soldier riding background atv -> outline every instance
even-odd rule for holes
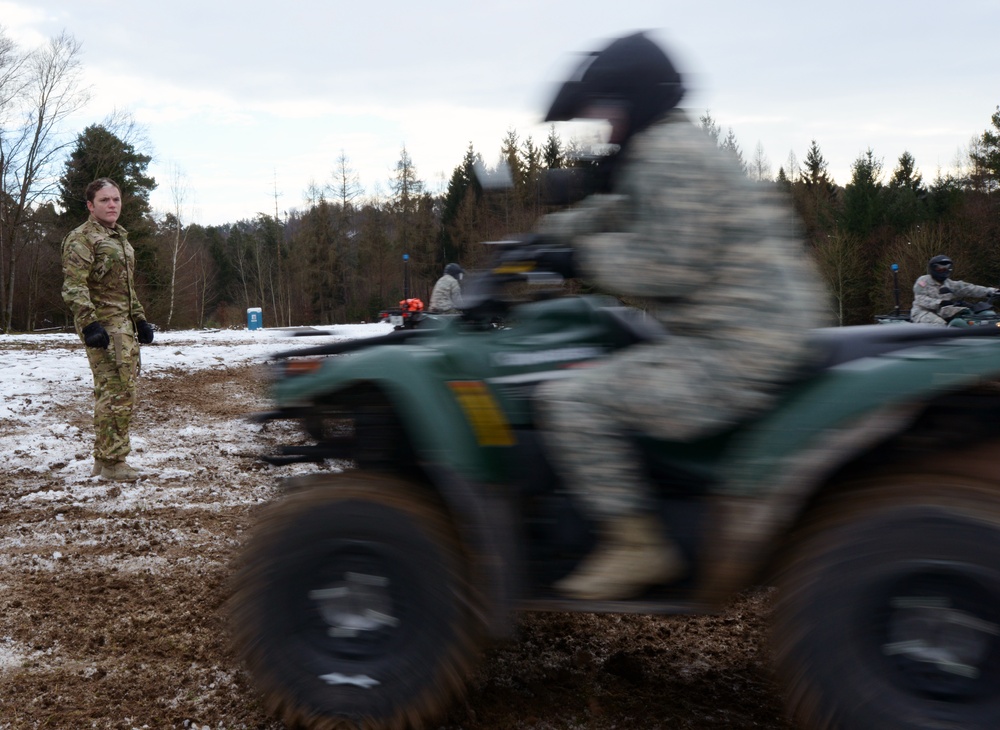
[[[997,295],[982,302],[973,302],[955,301],[954,306],[961,309],[956,314],[948,318],[948,327],[974,327],[979,326],[1000,327],[1000,314],[996,313],[995,306]],[[894,263],[890,268],[893,274],[895,307],[892,313],[875,315],[875,323],[880,324],[911,323],[910,314],[901,310],[898,277],[899,265]]]
[[[851,327],[815,332],[816,365],[796,382],[773,410],[714,437],[691,443],[661,443],[637,435],[659,500],[659,515],[694,567],[690,579],[652,589],[636,600],[593,602],[566,600],[550,588],[594,545],[593,528],[553,472],[534,423],[534,387],[632,344],[666,336],[656,322],[605,297],[558,297],[538,263],[551,259],[551,249],[509,241],[497,246],[496,264],[470,287],[470,310],[439,327],[403,329],[379,338],[279,353],[270,419],[298,419],[314,443],[288,447],[269,461],[352,459],[354,469],[291,478],[286,496],[267,508],[242,557],[230,604],[236,643],[271,710],[291,726],[377,728],[426,727],[460,695],[482,649],[495,638],[508,638],[516,611],[682,613],[715,611],[747,586],[773,583],[778,589],[773,621],[776,660],[791,715],[807,727],[1000,728],[1000,482],[995,458],[1000,444],[1000,336],[999,328]],[[504,318],[504,329],[487,326],[494,317]],[[536,291],[515,302],[511,291]]]

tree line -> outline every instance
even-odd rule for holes
[[[123,187],[122,219],[137,255],[137,283],[149,320],[164,328],[227,327],[244,325],[247,307],[263,307],[265,326],[284,326],[369,321],[407,294],[426,300],[445,264],[454,260],[470,270],[483,264],[488,253],[483,243],[530,230],[541,215],[556,208],[543,194],[547,172],[579,163],[587,141],[561,139],[553,126],[542,144],[508,130],[492,166],[470,144],[441,194],[430,193],[404,146],[384,192],[364,191],[345,151],[334,162],[329,181],[306,190],[307,204],[282,216],[277,212],[213,227],[184,221],[185,179],[176,170],[168,181],[172,210],[154,213],[148,196],[160,184],[149,175],[142,131],[123,111],[72,135],[67,135],[63,123],[88,100],[79,83],[79,46],[68,34],[53,38],[46,47],[24,54],[0,32],[0,332],[67,328],[72,318],[61,300],[60,244],[67,232],[87,218],[84,188],[96,177],[112,177]],[[840,324],[870,323],[874,314],[894,308],[890,264],[899,264],[903,306],[908,308],[910,287],[933,254],[946,253],[956,259],[958,277],[987,285],[1000,285],[1000,105],[985,131],[973,137],[961,166],[927,183],[912,155],[904,151],[890,171],[871,148],[853,161],[850,181],[841,187],[832,180],[818,142],[813,140],[800,165],[793,151],[775,173],[760,143],[747,160],[731,127],[725,135],[708,111],[698,120],[705,133],[732,155],[748,177],[787,196],[801,220],[806,243],[826,281],[833,319]],[[507,179],[502,186],[484,185],[483,171]]]

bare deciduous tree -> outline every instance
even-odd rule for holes
[[[3,26],[0,26],[0,128],[5,128],[8,116],[15,101],[22,93],[27,83],[26,77],[23,73],[23,68],[27,60],[27,56],[19,53],[16,45],[12,39],[7,36]]]
[[[830,296],[830,306],[837,325],[842,326],[848,322],[848,312],[851,302],[860,295],[863,284],[862,272],[864,263],[861,253],[861,241],[856,237],[834,229],[833,233],[817,240],[814,251],[820,273],[827,285]]]
[[[762,143],[758,141],[752,158],[749,167],[750,177],[759,182],[770,181],[772,178],[772,171],[771,164],[766,154]]]
[[[22,228],[31,209],[51,194],[59,182],[53,168],[61,161],[60,154],[72,141],[61,135],[61,124],[84,104],[88,97],[87,91],[80,86],[80,43],[64,32],[19,60],[10,45],[0,44],[0,57],[9,61],[0,73],[0,78],[8,84],[0,94],[0,99],[7,99],[7,113],[0,117],[0,255],[0,298],[3,302],[3,331],[9,331],[11,324],[18,259],[32,238],[22,235]]]
[[[169,305],[166,326],[170,326],[173,318],[177,288],[177,275],[187,239],[187,227],[184,223],[184,209],[188,188],[185,176],[178,166],[174,165],[171,170],[170,179],[170,188],[172,207],[170,221],[170,247],[171,263],[169,293]]]
[[[793,181],[798,180],[801,174],[801,168],[794,150],[790,150],[784,167],[788,180]]]
[[[348,311],[353,305],[351,293],[353,289],[352,279],[356,274],[357,254],[355,242],[356,237],[352,222],[355,201],[362,195],[364,191],[356,172],[351,166],[347,154],[341,149],[333,175],[333,181],[330,187],[333,197],[339,204],[338,218],[334,241],[336,265],[338,271],[337,282],[338,289],[337,298]]]

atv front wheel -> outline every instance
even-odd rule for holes
[[[791,558],[779,579],[779,597],[773,620],[777,666],[787,688],[790,713],[808,728],[1000,728],[1000,489],[965,476],[912,475],[880,481],[822,507],[791,549]]]
[[[413,484],[386,475],[330,475],[328,482],[291,495],[269,508],[245,551],[230,603],[235,642],[271,712],[293,727],[418,728],[442,711],[462,689],[483,635],[466,561],[452,528],[442,511]]]

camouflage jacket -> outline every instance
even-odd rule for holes
[[[650,313],[664,323],[673,335],[730,357],[738,352],[741,380],[777,383],[808,359],[805,341],[808,330],[828,324],[829,299],[787,202],[770,186],[749,180],[729,154],[722,150],[680,110],[673,111],[633,138],[618,169],[612,193],[589,196],[574,208],[545,216],[538,232],[574,247],[578,268],[597,285],[615,294],[646,299]]]
[[[929,273],[919,277],[916,281],[913,288],[914,300],[911,310],[911,319],[918,317],[923,312],[939,313],[944,300],[958,300],[964,298],[984,298],[991,295],[995,289],[949,279],[939,283]],[[941,289],[946,287],[952,291],[950,295],[941,293]]]
[[[459,281],[450,275],[446,273],[438,280],[433,289],[428,310],[433,313],[457,313],[464,307]]]
[[[133,281],[135,262],[134,250],[127,239],[127,231],[119,225],[109,229],[91,216],[86,222],[69,233],[62,243],[62,264],[64,279],[62,291],[63,299],[72,312],[77,331],[98,320],[109,332],[124,331],[132,332],[132,322],[145,319],[145,314],[136,294]]]

